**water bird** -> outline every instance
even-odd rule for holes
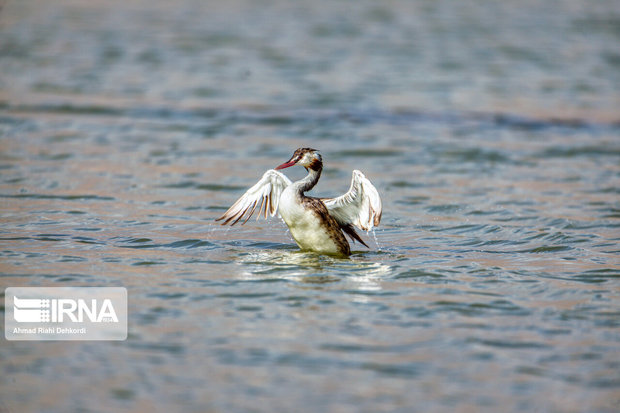
[[[263,214],[266,219],[269,213],[272,217],[278,213],[287,225],[292,236],[301,250],[340,256],[348,256],[352,253],[345,235],[369,248],[356,232],[354,227],[368,231],[379,225],[382,213],[382,203],[378,191],[360,170],[353,170],[350,188],[345,194],[335,198],[317,198],[304,195],[318,183],[323,167],[322,158],[318,150],[310,148],[298,148],[287,162],[265,172],[261,179],[249,189],[220,217],[216,221],[224,220],[223,225],[229,224],[233,225],[245,217],[243,224],[248,221],[258,206],[258,218]],[[303,179],[293,182],[278,170],[291,167],[295,165],[303,166],[308,173]]]

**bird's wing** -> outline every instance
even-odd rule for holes
[[[352,176],[351,186],[348,192],[336,198],[326,199],[322,199],[330,214],[339,224],[344,225],[350,224],[354,225],[360,229],[368,231],[374,227],[379,225],[382,213],[382,203],[379,195],[376,189],[370,181],[366,178],[362,172],[354,170]]]
[[[239,221],[244,215],[248,215],[242,225],[251,217],[259,204],[258,218],[262,213],[266,219],[268,212],[272,217],[277,213],[280,197],[284,189],[292,183],[284,174],[272,169],[265,172],[261,179],[255,185],[249,189],[219,218],[215,221],[225,220],[222,225],[230,223],[233,225]]]

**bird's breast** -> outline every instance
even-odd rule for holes
[[[296,194],[285,190],[282,194],[279,207],[281,216],[289,228],[291,234],[301,249],[331,254],[349,254],[348,245],[338,226],[335,227],[325,220],[321,213],[310,208],[302,202],[301,197]],[[343,245],[343,240],[346,245]]]

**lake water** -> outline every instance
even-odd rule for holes
[[[5,412],[293,412],[478,412],[482,411],[617,412],[620,405],[620,3],[612,0],[588,1],[312,1],[38,1],[5,1],[0,16],[0,286],[124,286],[129,293],[129,338],[121,342],[0,342],[0,411]],[[350,260],[301,253],[280,220],[250,220],[245,226],[223,227],[213,221],[266,171],[285,161],[301,145],[321,149],[326,169],[313,195],[330,197],[347,191],[352,169],[361,169],[383,195],[384,217],[376,231],[362,235],[371,249],[356,244]],[[284,171],[294,180],[305,175],[302,167]]]

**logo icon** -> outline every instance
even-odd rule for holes
[[[50,322],[50,299],[21,299],[14,295],[13,299],[14,311],[13,316],[16,321],[21,323],[26,322]]]

